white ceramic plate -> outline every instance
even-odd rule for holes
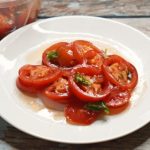
[[[150,70],[149,66],[150,62],[150,39],[142,33],[135,29],[124,24],[106,19],[84,16],[69,16],[67,17],[58,17],[34,23],[18,30],[8,36],[0,42],[0,115],[7,121],[19,129],[34,136],[49,140],[68,143],[91,143],[105,141],[117,138],[128,134],[142,127],[150,121]],[[123,56],[135,65],[138,71],[139,77],[139,81],[136,89],[132,97],[130,107],[125,111],[120,114],[112,116],[106,116],[105,118],[98,120],[90,126],[79,126],[67,124],[62,112],[51,110],[49,111],[45,108],[43,106],[38,98],[29,97],[20,92],[16,87],[15,82],[18,70],[22,65],[31,63],[32,64],[41,64],[41,55],[43,50],[50,45],[58,41],[71,41],[75,39],[86,39],[93,42],[102,49],[106,48],[111,49]]]

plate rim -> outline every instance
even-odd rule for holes
[[[133,130],[132,131],[125,134],[108,139],[99,141],[92,141],[91,139],[91,142],[87,141],[88,142],[84,141],[78,142],[70,141],[66,141],[58,140],[54,139],[54,140],[49,138],[45,138],[40,135],[37,135],[32,132],[32,133],[29,132],[23,129],[15,124],[11,123],[8,119],[1,115],[2,114],[0,110],[0,116],[9,123],[16,128],[32,136],[34,136],[38,138],[50,141],[63,143],[74,144],[88,144],[102,142],[113,140],[127,135],[132,133],[140,129],[146,125],[150,122],[150,118],[148,122],[147,120],[147,123],[143,123],[139,128],[139,126],[137,127]],[[137,32],[141,35],[145,37],[144,38],[148,39],[150,42],[150,38],[144,33],[135,28],[123,23],[116,21],[104,18],[99,17],[87,16],[79,15],[75,15],[77,16],[63,16],[50,18],[39,21],[38,22],[43,22],[42,23],[49,21],[47,20],[57,20],[61,19],[65,18],[64,19],[77,17],[82,18],[82,17],[84,18],[88,18],[104,20],[111,22],[113,22],[119,24]],[[23,33],[23,31],[25,31],[32,26],[37,23],[37,22],[35,22],[33,23],[28,25],[24,27],[17,30],[6,37],[2,40],[1,39],[0,44],[10,38],[14,35],[19,33]]]

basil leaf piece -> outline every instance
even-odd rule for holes
[[[75,73],[75,80],[76,82],[87,86],[91,85],[91,83],[88,79],[87,80],[85,76],[80,74],[81,73],[77,73],[76,75]]]
[[[106,106],[105,102],[101,101],[102,102],[89,103],[85,105],[85,109],[93,111],[98,111],[103,110],[106,114],[110,114],[108,113],[110,112],[108,107]]]
[[[47,58],[50,60],[52,60],[58,57],[58,53],[56,51],[52,51],[48,53],[47,54]]]

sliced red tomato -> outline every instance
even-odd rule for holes
[[[96,67],[101,68],[102,65],[104,61],[104,59],[103,55],[99,52],[93,51],[95,50],[91,50],[85,53],[85,63],[89,65],[92,65]]]
[[[85,56],[86,55],[89,57],[89,54],[85,54],[89,51],[90,51],[90,53],[91,57],[90,55],[91,59],[93,55],[95,56],[94,52],[101,53],[99,54],[103,55],[102,51],[100,50],[90,42],[83,40],[77,40],[73,42],[73,48],[74,56],[78,61],[79,62],[82,64],[84,62]]]
[[[73,57],[72,44],[68,44],[68,45],[60,47],[57,51],[58,52],[58,56],[57,60],[59,65],[62,67],[71,67],[77,65],[77,62],[74,56]]]
[[[57,67],[57,61],[56,60],[57,56],[57,50],[61,47],[68,45],[68,43],[66,42],[61,42],[54,44],[48,48],[43,52],[42,59],[42,63],[45,65],[49,66],[53,66]],[[55,52],[52,54],[56,54],[56,55],[51,55],[53,56],[51,60],[50,59],[49,57],[48,59],[48,54],[50,54],[50,52]]]
[[[126,90],[126,89],[130,90],[134,89],[138,81],[138,76],[136,68],[130,63],[125,60],[121,57],[117,55],[111,55],[106,58],[102,66],[103,71],[107,79],[113,84],[120,87],[121,89]]]
[[[74,103],[72,103],[68,104],[66,108],[65,109],[65,114],[66,120],[70,123],[72,123],[84,125],[88,125],[94,122],[98,117],[100,113],[101,112],[95,111],[93,111],[85,109],[84,106],[85,104],[84,103],[76,102]]]
[[[72,46],[73,45],[65,42],[59,42],[61,43],[57,43],[53,45],[44,51],[42,60],[44,65],[50,66],[61,67],[71,67],[77,65],[77,62],[74,56],[73,55]]]
[[[118,107],[109,107],[109,115],[116,115],[121,113],[125,111],[126,109],[127,111],[127,109],[130,105],[129,104],[131,103],[127,103],[123,105]]]
[[[83,101],[88,102],[94,102],[103,100],[110,92],[112,87],[107,80],[105,80],[103,75],[101,74],[101,70],[97,69],[96,67],[88,66],[82,66],[75,68],[72,73],[74,74],[69,77],[69,86],[73,94],[78,98]]]
[[[111,92],[109,96],[105,99],[106,105],[109,107],[111,107],[115,108],[120,107],[127,104],[127,102],[128,104],[131,96],[131,93],[130,92],[126,90],[122,90],[117,87],[115,87]]]
[[[22,83],[27,86],[37,87],[41,87],[46,86],[53,82],[59,78],[61,74],[61,71],[57,69],[54,68],[41,65],[26,65],[22,67],[21,67],[19,71],[19,78]]]
[[[60,78],[55,81],[47,88],[43,91],[43,95],[49,99],[50,100],[54,100],[60,103],[67,103],[71,100],[69,99],[71,95],[69,89],[68,81],[68,77],[64,76],[61,76]]]
[[[33,94],[36,95],[40,89],[36,88],[37,87],[28,86],[24,85],[20,80],[21,79],[17,78],[16,83],[17,86],[20,90],[29,94]]]

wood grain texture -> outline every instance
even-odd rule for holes
[[[107,142],[99,143],[96,144],[80,145],[65,144],[52,142],[39,139],[24,133],[13,127],[0,118],[0,150],[78,150],[101,150],[130,150],[150,150],[150,123],[141,129],[131,134],[121,138]],[[140,30],[150,36],[150,19],[146,19],[144,18],[142,19],[113,19],[113,20],[122,22],[132,26]]]
[[[70,15],[85,15],[104,16],[150,16],[150,0],[62,0],[42,0],[42,8],[40,14],[40,16],[51,16]]]
[[[94,144],[78,145],[68,144],[58,143],[42,140],[31,136],[22,132],[11,126],[1,119],[0,118],[1,125],[4,124],[5,124],[5,129],[1,129],[0,132],[4,134],[0,137],[0,140],[1,138],[0,145],[0,150],[3,150],[1,147],[3,147],[7,150],[16,150],[14,149],[21,150],[78,150],[100,150],[98,149],[105,150],[149,150],[150,148],[150,124],[147,125],[141,129],[131,134],[121,138],[107,142],[98,143]]]

